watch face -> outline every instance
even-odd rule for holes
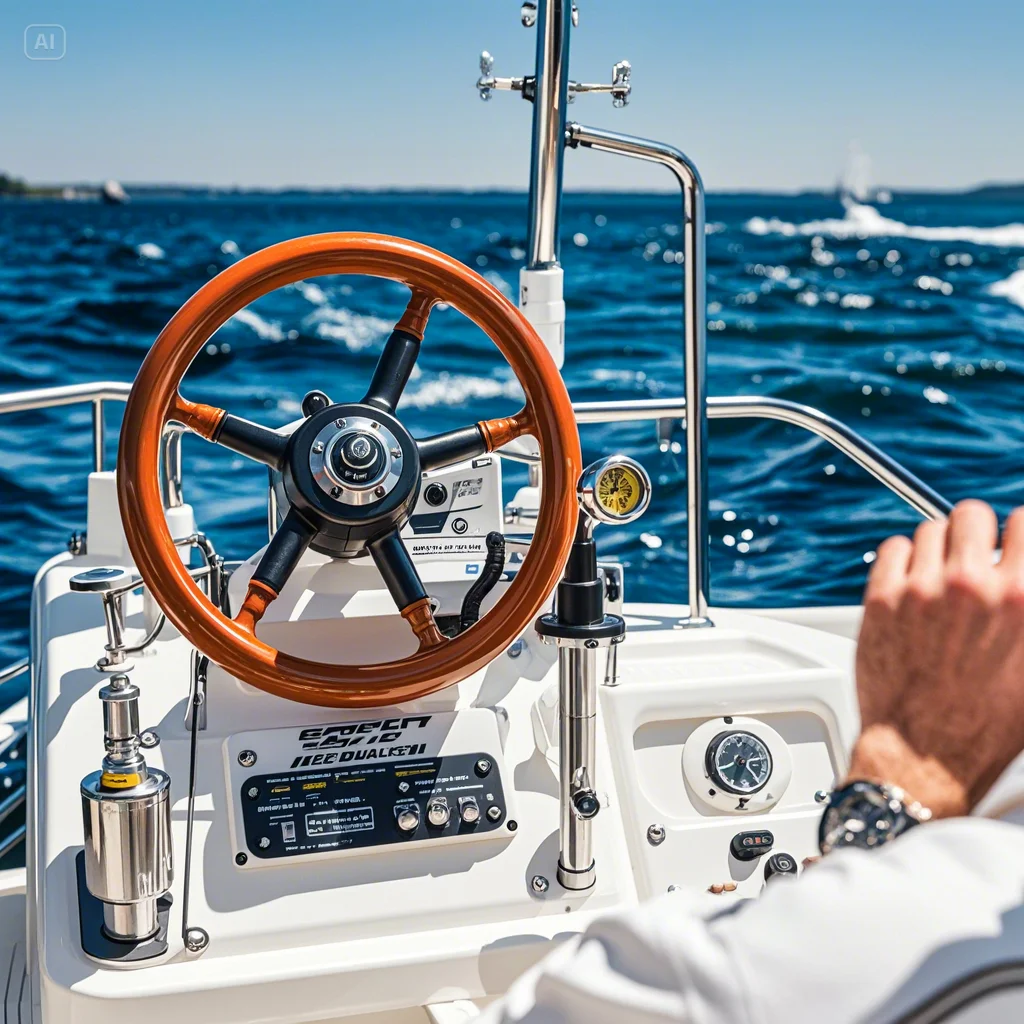
[[[597,481],[595,491],[597,499],[606,512],[614,516],[627,516],[635,510],[643,499],[645,488],[637,473],[628,466],[616,465],[610,467],[603,472]]]
[[[709,777],[714,783],[727,792],[742,795],[748,795],[758,792],[767,784],[772,772],[772,758],[767,745],[754,734],[744,731],[730,731],[719,734],[711,741],[706,753],[706,766]]]

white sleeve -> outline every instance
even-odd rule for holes
[[[916,829],[879,851],[842,850],[810,868],[798,879],[779,879],[759,898],[721,911],[710,898],[696,899],[675,893],[595,921],[581,937],[559,948],[520,979],[479,1019],[487,1024],[736,1024],[814,1024],[896,1020],[961,980],[1002,963],[1019,961],[1024,942],[1024,921],[1010,928],[1008,912],[1019,906],[1024,884],[1024,860],[1019,853],[1024,837],[1021,826],[974,818],[933,823]]]

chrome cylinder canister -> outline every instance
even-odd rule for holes
[[[158,932],[157,900],[169,891],[173,878],[172,851],[170,833],[170,777],[160,770],[148,767],[139,749],[138,689],[125,675],[117,675],[98,693],[103,704],[105,755],[102,769],[87,776],[81,782],[84,835],[85,874],[87,890],[104,904],[104,930],[114,941],[141,942]]]

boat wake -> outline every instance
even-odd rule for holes
[[[1015,272],[1005,279],[995,282],[988,287],[988,295],[1004,298],[1024,309],[1024,268]]]
[[[884,216],[874,207],[847,199],[845,217],[813,220],[798,224],[776,218],[751,217],[744,225],[746,232],[757,235],[781,235],[787,237],[824,235],[838,239],[864,239],[872,237],[902,237],[924,241],[949,242],[964,242],[982,245],[1024,248],[1024,222],[989,227],[965,226],[934,226],[912,225]]]

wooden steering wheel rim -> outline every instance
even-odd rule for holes
[[[118,498],[128,544],[140,572],[166,616],[195,647],[236,677],[274,695],[312,705],[357,708],[408,702],[464,679],[487,664],[526,629],[557,582],[569,553],[577,517],[575,489],[581,470],[581,454],[574,413],[562,379],[548,351],[519,310],[479,275],[440,251],[396,237],[361,233],[324,233],[281,242],[238,261],[202,287],[175,314],[154,343],[135,380],[124,414],[117,468]],[[397,280],[459,309],[493,340],[521,381],[527,406],[516,418],[520,432],[533,434],[540,445],[544,484],[532,548],[506,594],[479,624],[448,642],[395,662],[358,665],[329,665],[277,651],[214,607],[187,573],[167,528],[159,484],[159,454],[163,427],[187,406],[198,419],[206,408],[182,400],[177,390],[189,365],[216,330],[234,314],[261,295],[304,278],[332,274],[361,274]]]

